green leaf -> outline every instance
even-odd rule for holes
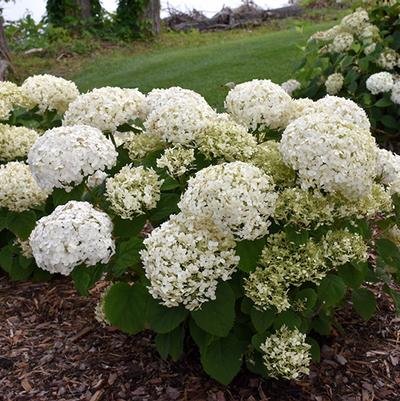
[[[255,270],[258,260],[265,245],[265,238],[252,241],[246,240],[239,242],[236,247],[236,253],[240,258],[238,266],[239,269],[247,273]]]
[[[294,301],[299,300],[303,302],[305,306],[305,310],[303,312],[313,311],[312,310],[316,303],[317,299],[317,295],[315,291],[311,288],[305,288],[298,291],[294,294],[293,299]]]
[[[149,316],[148,321],[151,327],[155,332],[160,333],[167,333],[173,330],[181,324],[185,320],[189,313],[183,306],[169,308],[159,304],[156,300],[152,299],[149,305]]]
[[[275,330],[277,330],[284,325],[291,329],[299,328],[301,326],[302,320],[298,314],[291,310],[289,310],[282,312],[276,316],[273,326]]]
[[[246,364],[247,369],[251,372],[261,376],[263,377],[267,377],[268,373],[263,360],[262,354],[258,352],[251,352],[253,353],[246,354],[245,358]]]
[[[192,338],[198,347],[201,354],[202,352],[203,354],[204,349],[213,341],[217,338],[209,334],[197,326],[194,320],[190,318],[189,324],[190,334]]]
[[[122,238],[130,238],[138,235],[143,229],[145,225],[147,219],[145,215],[141,215],[136,217],[131,220],[127,219],[123,219],[116,215],[113,220],[114,227],[113,231],[115,236]]]
[[[394,104],[393,103],[389,98],[383,98],[379,100],[373,105],[376,107],[388,107]]]
[[[201,362],[204,369],[207,374],[219,382],[225,385],[229,384],[239,372],[242,364],[242,357],[248,345],[243,341],[241,341],[232,333],[225,338],[221,338],[209,344],[201,355]]]
[[[257,332],[262,333],[271,326],[274,320],[276,315],[276,311],[272,310],[260,311],[253,307],[250,314],[252,323],[255,328]]]
[[[341,278],[342,278],[346,285],[354,289],[359,288],[364,281],[366,276],[368,266],[361,269],[356,268],[353,264],[347,263],[339,268],[338,273]]]
[[[164,178],[163,176],[164,181],[161,187],[161,191],[167,191],[175,189],[180,187],[180,183],[178,181],[171,177],[167,175]]]
[[[235,317],[235,295],[228,283],[224,282],[219,285],[216,292],[216,299],[203,304],[200,310],[192,312],[192,316],[198,326],[210,334],[221,337],[226,337],[233,326]]]
[[[396,290],[391,288],[387,285],[385,284],[383,288],[386,293],[390,295],[394,303],[397,315],[400,316],[400,292]]]
[[[398,127],[398,123],[396,119],[391,115],[385,115],[381,117],[381,121],[385,127],[397,129]]]
[[[13,266],[13,263],[15,251],[13,246],[11,245],[7,245],[0,250],[0,267],[5,271],[8,273],[10,272]]]
[[[143,240],[137,237],[133,237],[127,241],[124,241],[118,244],[117,248],[116,257],[113,268],[113,274],[117,277],[124,273],[127,268],[134,266],[140,262],[140,250],[143,249]]]
[[[65,204],[70,201],[72,200],[76,200],[80,201],[82,198],[84,192],[85,186],[84,188],[84,183],[81,184],[75,187],[69,192],[67,192],[63,189],[57,188],[53,191],[52,196],[54,207]]]
[[[309,232],[306,230],[296,230],[294,227],[288,226],[285,229],[286,236],[289,242],[290,242],[298,246],[302,245],[302,244],[306,243],[309,237]]]
[[[328,317],[323,315],[320,315],[315,318],[312,323],[311,327],[318,333],[322,335],[326,336],[330,335],[331,331],[331,323]]]
[[[179,326],[172,331],[164,334],[158,333],[155,338],[155,343],[157,350],[162,358],[167,359],[170,355],[173,361],[177,361],[183,353],[183,349],[184,341],[185,331],[183,326]]]
[[[104,300],[104,312],[109,322],[124,332],[130,334],[135,334],[141,331],[145,328],[147,317],[148,297],[150,297],[145,287],[139,284],[135,284],[131,287],[128,283],[120,282],[113,285],[108,291]]]
[[[312,362],[317,363],[321,362],[320,361],[320,347],[318,342],[313,338],[308,336],[306,340],[307,343],[311,345],[310,354],[311,354]]]
[[[22,240],[27,240],[31,232],[35,226],[37,218],[35,212],[31,210],[32,211],[25,211],[20,213],[10,212],[7,215],[5,224],[8,229],[14,234]]]
[[[73,279],[75,286],[78,291],[80,295],[86,296],[90,295],[88,291],[101,277],[104,270],[104,265],[98,264],[94,266],[85,266],[83,265],[75,267],[71,274],[71,278]]]
[[[318,289],[318,295],[321,300],[328,306],[332,306],[338,304],[342,300],[345,295],[346,291],[346,286],[343,280],[338,276],[333,274],[329,274],[322,280]]]
[[[177,205],[180,199],[180,195],[175,193],[162,193],[159,201],[156,208],[150,216],[150,220],[155,223],[158,223],[168,218],[171,214],[175,214],[179,212],[179,209]]]
[[[378,254],[383,260],[387,265],[400,269],[400,251],[396,244],[391,241],[387,239],[377,239],[376,242],[376,249]]]
[[[353,307],[360,315],[364,320],[368,320],[372,317],[375,312],[376,308],[376,300],[374,294],[366,288],[359,288],[361,289],[354,290],[352,296]]]

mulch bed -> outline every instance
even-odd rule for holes
[[[11,283],[4,277],[0,277],[0,401],[64,401],[68,400],[103,401],[165,401],[169,400],[212,401],[372,401],[377,400],[400,401],[400,319],[395,317],[391,304],[383,295],[379,300],[379,312],[376,317],[365,323],[353,313],[349,306],[337,316],[347,333],[345,337],[337,335],[327,339],[322,349],[322,362],[312,366],[310,376],[298,382],[262,380],[244,370],[229,387],[223,387],[202,373],[196,350],[190,346],[182,360],[176,363],[161,360],[156,352],[151,333],[129,336],[110,328],[104,328],[94,320],[93,311],[100,288],[95,289],[93,298],[79,297],[69,279],[62,278],[55,279],[48,283]]]

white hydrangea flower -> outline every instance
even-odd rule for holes
[[[341,119],[344,123],[348,122],[353,124],[361,128],[368,130],[370,129],[370,123],[367,115],[365,111],[353,101],[342,97],[334,96],[327,95],[314,103],[314,107],[305,110],[304,113],[307,114],[310,112],[313,113],[324,113],[335,116],[339,119]]]
[[[237,122],[252,130],[261,129],[259,130],[285,128],[290,118],[292,111],[293,101],[289,95],[279,85],[275,84],[269,80],[259,80],[255,79],[235,86],[234,88],[230,90],[225,100],[225,107]]]
[[[165,89],[154,89],[149,92],[146,97],[146,112],[147,116],[153,111],[158,108],[162,106],[169,101],[184,100],[191,102],[202,104],[206,107],[208,105],[207,101],[198,93],[192,90],[186,89],[179,87],[172,87]]]
[[[394,82],[392,74],[388,72],[381,72],[370,75],[366,81],[366,86],[369,91],[374,95],[381,93],[388,92],[393,88]]]
[[[363,27],[362,25],[359,35],[360,38],[366,43],[370,42],[370,41],[375,39],[379,39],[380,35],[380,32],[379,27],[370,23],[366,23]]]
[[[128,152],[130,160],[138,160],[144,158],[148,154],[155,151],[163,149],[166,145],[164,141],[157,136],[149,134],[146,132],[141,133],[131,133],[125,138],[123,146]]]
[[[329,95],[335,95],[340,92],[343,86],[344,80],[344,78],[342,74],[338,73],[334,73],[334,74],[329,75],[325,83],[326,90]]]
[[[44,204],[49,194],[47,191],[43,191],[38,185],[32,175],[28,165],[23,162],[16,161],[1,165],[0,166],[0,207],[4,207],[12,211],[21,212]]]
[[[289,330],[286,326],[282,326],[278,331],[268,337],[260,347],[263,352],[263,360],[269,376],[275,378],[298,379],[302,374],[309,375],[309,366],[311,362],[311,357],[310,352],[311,346],[306,341],[306,335],[302,333],[297,329]]]
[[[392,88],[391,97],[392,102],[398,105],[400,105],[400,81],[396,81],[398,82],[395,82]]]
[[[58,77],[47,74],[35,75],[27,78],[21,86],[21,94],[25,97],[28,108],[39,107],[39,111],[43,113],[47,110],[54,110],[61,114],[67,110],[69,104],[75,100],[79,95],[79,91],[76,85],[71,81]]]
[[[352,34],[344,32],[345,33],[340,33],[333,39],[332,46],[332,50],[335,52],[340,53],[345,52],[351,49],[352,46],[354,41],[354,38]]]
[[[200,152],[201,152],[208,158],[212,158],[223,159],[227,161],[237,161],[235,160],[245,161],[250,159],[256,151],[257,142],[253,135],[247,131],[246,127],[235,122],[230,115],[224,113],[217,115],[215,119],[212,119],[201,129],[196,138],[196,143]]]
[[[298,81],[294,79],[290,79],[284,82],[280,85],[285,92],[291,96],[292,96],[293,92],[301,88],[301,83]]]
[[[380,179],[383,184],[388,185],[392,184],[395,181],[400,178],[400,156],[392,152],[385,149],[377,149],[377,175]]]
[[[376,171],[376,145],[374,139],[367,130],[331,115],[320,113],[304,116],[292,122],[286,129],[283,134],[280,148],[284,161],[298,172],[300,184],[303,189],[316,187],[328,192],[338,192],[350,199],[354,199],[368,195],[371,191]]]
[[[115,243],[112,237],[113,223],[107,214],[96,210],[89,202],[70,201],[64,205],[58,206],[51,214],[40,219],[31,234],[29,240],[36,263],[39,267],[52,273],[59,273],[68,276],[76,266],[81,265],[91,266],[99,263],[106,264],[115,252]]]
[[[122,219],[131,219],[135,216],[144,214],[146,210],[152,209],[156,207],[157,203],[160,199],[160,190],[163,180],[159,180],[158,176],[153,169],[146,169],[142,166],[134,167],[131,165],[126,165],[114,176],[106,180],[106,191],[105,195],[111,205],[112,210],[118,214]]]
[[[104,327],[111,324],[110,323],[106,317],[104,309],[105,299],[109,291],[112,287],[114,283],[111,283],[101,292],[99,300],[95,307],[94,316],[95,314],[95,320],[100,323],[103,327]]]
[[[312,100],[308,98],[301,98],[299,99],[294,99],[292,105],[293,105],[291,113],[289,122],[290,122],[306,114],[312,113],[315,112],[315,102]]]
[[[209,120],[215,118],[216,112],[207,104],[199,100],[182,97],[172,98],[153,110],[148,117],[144,124],[147,132],[150,135],[156,136],[164,141],[175,144],[189,144],[195,140],[197,134]]]
[[[32,250],[30,245],[29,240],[21,240],[18,236],[14,242],[15,246],[16,244],[20,249],[22,256],[28,259],[33,258]]]
[[[172,148],[166,149],[162,155],[157,159],[156,163],[157,167],[161,168],[165,168],[170,176],[175,177],[179,177],[186,173],[192,166],[192,165],[195,160],[194,149],[190,148],[185,148],[181,145],[177,145]]]
[[[149,237],[144,242],[146,248],[140,252],[146,276],[150,280],[149,292],[155,299],[160,299],[162,304],[168,307],[182,305],[189,310],[195,310],[200,308],[202,304],[210,300],[214,300],[218,282],[230,279],[239,261],[239,257],[235,253],[235,242],[233,238],[212,224],[206,222],[202,223],[192,218],[179,213],[152,231]]]
[[[103,171],[99,170],[96,171],[96,172],[88,177],[86,183],[88,188],[91,190],[100,185],[105,181],[108,175],[108,174]]]
[[[319,31],[313,34],[308,40],[309,43],[312,40],[318,40],[326,42],[333,40],[338,34],[342,32],[342,28],[340,25],[336,25],[331,28],[325,31]]]
[[[9,161],[13,160],[17,158],[23,158],[27,156],[29,150],[35,142],[39,136],[34,130],[24,127],[20,127],[12,126],[5,124],[0,124],[0,161]]]
[[[139,90],[115,87],[104,87],[97,88],[76,98],[69,106],[64,116],[63,125],[67,126],[80,124],[92,126],[106,132],[115,132],[118,127],[126,123],[131,124],[137,119],[144,120],[146,113],[146,97]]]
[[[357,34],[361,32],[364,28],[369,20],[368,12],[362,8],[358,8],[356,11],[346,16],[341,20],[340,25],[342,28],[350,32]]]
[[[381,53],[376,62],[379,66],[386,70],[393,70],[398,64],[399,60],[399,56],[396,51],[390,48],[387,48]]]
[[[250,164],[237,161],[211,166],[201,170],[189,180],[187,190],[182,196],[179,205],[181,211],[189,216],[194,216],[201,219],[205,218],[212,221],[218,226],[233,234],[236,238],[253,240],[266,234],[270,225],[269,217],[273,215],[277,198],[271,178],[260,169]]]
[[[7,120],[10,116],[12,111],[15,106],[22,106],[24,102],[21,90],[17,85],[13,83],[8,81],[3,81],[5,82],[0,82],[0,120]]]
[[[37,140],[30,150],[28,156],[28,161],[33,175],[41,187],[45,189],[64,188],[68,191],[74,186],[80,184],[86,176],[93,174],[98,170],[103,170],[114,166],[117,159],[117,153],[113,144],[97,128],[81,125],[55,128],[47,131]]]

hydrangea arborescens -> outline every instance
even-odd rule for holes
[[[350,199],[354,199],[368,195],[371,191],[376,172],[376,145],[374,139],[367,130],[324,113],[310,114],[293,121],[285,130],[280,143],[280,148],[284,161],[298,172],[299,182],[303,189],[312,188],[320,188],[327,192],[338,192]]]
[[[294,79],[290,79],[284,82],[280,85],[285,91],[287,93],[291,96],[295,91],[301,87],[301,83],[298,81]]]
[[[157,204],[160,199],[160,189],[163,182],[154,171],[153,169],[147,169],[142,166],[134,167],[131,165],[126,165],[114,176],[106,180],[106,191],[105,195],[111,205],[112,210],[124,219],[131,219],[136,216],[144,214],[148,210],[153,209]]]
[[[34,130],[24,127],[20,127],[12,126],[5,124],[0,124],[0,161],[10,161],[19,158],[23,158],[27,156],[28,152],[39,136]]]
[[[286,326],[282,326],[278,331],[268,337],[260,347],[263,354],[263,360],[269,376],[277,378],[297,379],[302,375],[309,375],[309,366],[311,362],[311,357],[310,352],[311,346],[306,341],[306,335],[300,332],[298,329],[290,330]]]
[[[388,185],[392,184],[395,181],[400,178],[400,156],[392,152],[385,149],[377,149],[377,175],[383,184]]]
[[[0,207],[4,207],[12,211],[21,212],[44,204],[50,192],[45,191],[40,188],[32,175],[28,165],[23,162],[14,161],[6,164],[0,165]]]
[[[42,188],[50,190],[54,188],[63,188],[68,191],[74,186],[80,184],[86,176],[93,174],[98,170],[103,170],[114,166],[117,159],[117,152],[112,142],[105,137],[99,129],[93,127],[81,125],[77,125],[69,127],[59,127],[46,131],[35,143],[30,150],[28,156],[28,160],[32,173],[39,184]]]
[[[71,81],[58,77],[47,74],[32,76],[26,79],[21,86],[21,91],[22,95],[25,99],[26,106],[29,108],[33,108],[37,105],[41,114],[47,110],[56,111],[60,114],[64,113],[67,109],[69,104],[75,100],[80,95],[77,86]]]
[[[278,129],[285,128],[291,116],[292,104],[292,98],[287,94],[283,88],[269,80],[253,80],[235,86],[234,88],[230,90],[225,100],[225,107],[237,122],[252,130]]]
[[[343,32],[344,33],[339,33],[333,40],[332,45],[332,49],[334,52],[341,53],[350,50],[351,47],[354,41],[354,39],[353,35],[349,33]]]
[[[256,150],[257,142],[253,135],[249,133],[243,125],[237,123],[227,114],[219,114],[215,119],[211,119],[199,132],[196,138],[196,143],[200,151],[208,158],[215,158],[227,161],[246,161],[252,157]]]
[[[15,106],[22,106],[24,102],[23,97],[21,90],[17,85],[13,83],[8,81],[3,81],[5,82],[0,82],[0,120],[7,120],[10,116]]]
[[[338,73],[333,73],[327,77],[327,79],[325,83],[326,90],[329,95],[335,95],[340,92],[343,86],[344,80],[344,78],[342,74]]]
[[[218,227],[209,222],[204,222],[181,214],[170,217],[168,221],[152,231],[148,238],[144,241],[145,249],[140,252],[146,276],[150,282],[149,291],[153,297],[160,300],[163,305],[170,307],[182,305],[189,310],[199,309],[203,303],[215,299],[218,282],[228,280],[234,272],[240,258],[235,255],[235,242],[232,236],[223,231]]]
[[[144,124],[148,134],[156,136],[162,140],[174,144],[191,144],[195,139],[197,134],[211,118],[215,118],[216,112],[207,104],[202,101],[196,99],[178,98],[172,98],[153,110],[148,117]]]
[[[179,205],[181,211],[189,216],[193,216],[202,219],[206,218],[222,229],[233,234],[235,238],[253,240],[266,234],[271,223],[268,219],[273,215],[277,196],[272,179],[260,169],[248,163],[238,162],[225,163],[208,167],[201,170],[189,180],[188,187],[182,196]]]
[[[394,83],[393,77],[391,73],[385,72],[376,73],[371,75],[366,81],[366,86],[369,91],[374,95],[386,92],[390,92],[393,87]]]
[[[193,163],[195,160],[194,149],[190,148],[186,148],[180,145],[177,145],[173,147],[166,149],[162,155],[156,160],[157,167],[161,168],[165,168],[170,176],[175,177],[180,177],[193,167]]]
[[[395,82],[392,88],[391,94],[391,98],[392,102],[396,104],[396,105],[400,105],[400,80]]]
[[[99,263],[106,264],[115,252],[115,243],[112,236],[113,224],[107,213],[96,210],[89,202],[69,201],[68,203],[58,206],[51,214],[40,219],[31,234],[29,240],[36,263],[39,267],[52,273],[59,273],[68,276],[76,266],[81,265],[91,266]]]
[[[154,89],[149,92],[146,97],[146,114],[149,115],[153,111],[158,108],[163,106],[167,101],[183,100],[191,102],[199,103],[207,106],[207,103],[203,96],[196,92],[195,91],[179,87],[171,87],[164,89]]]
[[[136,119],[144,120],[146,113],[146,98],[139,90],[115,87],[104,87],[97,88],[76,98],[69,106],[64,116],[63,125],[67,126],[80,124],[92,126],[106,132],[115,132],[120,125],[127,124],[133,124]]]
[[[144,158],[148,154],[155,151],[164,149],[163,148],[167,145],[162,139],[157,136],[149,134],[145,132],[140,133],[131,133],[125,138],[123,146],[128,152],[130,160],[138,160]]]

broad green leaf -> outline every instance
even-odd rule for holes
[[[190,334],[192,338],[198,347],[201,354],[202,352],[203,354],[204,349],[213,341],[218,338],[209,334],[203,330],[199,327],[197,325],[193,319],[190,319],[189,324]]]
[[[387,265],[400,269],[400,251],[395,243],[387,239],[377,239],[376,242],[376,249],[378,254],[383,260]]]
[[[336,305],[342,300],[345,295],[346,291],[346,286],[343,280],[339,276],[332,274],[328,274],[321,282],[318,289],[318,293],[319,299],[321,299],[327,306],[331,306]]]
[[[236,253],[240,258],[238,268],[243,271],[248,273],[255,270],[258,260],[265,245],[265,238],[252,241],[246,240],[239,242],[236,247]]]
[[[135,334],[143,330],[145,327],[147,317],[148,299],[149,295],[146,288],[139,284],[130,285],[124,282],[120,282],[113,285],[108,291],[104,300],[104,311],[108,320],[112,325],[129,334]]]
[[[145,225],[147,219],[145,215],[141,215],[136,217],[131,220],[127,219],[123,219],[116,215],[113,220],[114,227],[113,231],[115,236],[122,238],[130,238],[138,235],[143,229]]]
[[[89,294],[88,290],[100,279],[104,270],[105,266],[100,264],[93,266],[85,266],[83,265],[75,267],[71,274],[71,278],[73,279],[75,286],[79,293],[84,296],[88,296]]]
[[[183,353],[183,349],[185,332],[184,327],[181,325],[174,329],[173,331],[164,334],[158,333],[155,338],[155,343],[157,350],[162,358],[167,359],[170,355],[173,361],[177,361]]]
[[[359,288],[361,289],[354,290],[352,294],[352,300],[354,309],[357,311],[364,320],[368,320],[372,317],[375,312],[376,308],[376,300],[374,294],[366,288]]]
[[[204,369],[207,374],[219,382],[225,385],[229,384],[239,372],[242,364],[242,358],[247,346],[245,342],[241,341],[232,333],[226,337],[218,339],[205,348],[204,352],[201,355],[201,362]]]
[[[14,234],[22,240],[27,240],[31,232],[36,224],[37,217],[34,211],[30,210],[31,211],[25,211],[20,213],[8,212],[6,220],[6,227]]]
[[[116,257],[114,262],[113,271],[114,275],[118,277],[129,267],[135,266],[140,260],[140,250],[143,249],[143,240],[137,237],[133,237],[127,241],[124,241],[118,244],[117,248]]]
[[[198,326],[210,334],[221,337],[226,337],[233,326],[235,317],[235,295],[228,283],[224,282],[219,285],[216,292],[216,299],[203,304],[200,310],[192,312],[192,316]]]
[[[9,272],[10,272],[13,266],[14,257],[15,251],[13,246],[12,245],[8,245],[0,249],[0,266],[4,271]]]
[[[276,311],[272,310],[260,311],[253,307],[250,314],[252,323],[255,328],[257,332],[262,333],[271,326],[274,320],[276,315]]]
[[[53,191],[52,196],[54,207],[65,204],[70,201],[72,200],[76,200],[80,201],[82,198],[85,188],[83,183],[75,187],[69,192],[67,192],[63,189],[57,188]]]
[[[249,371],[258,375],[262,375],[261,376],[266,378],[268,373],[266,368],[265,367],[262,354],[259,352],[253,352],[250,354],[246,354],[245,358],[246,366]]]
[[[309,232],[306,230],[296,230],[294,227],[288,226],[285,229],[286,237],[288,241],[298,246],[303,244],[306,243],[309,237]]]
[[[310,354],[311,354],[312,362],[319,363],[320,361],[320,347],[318,342],[313,338],[308,336],[306,340],[307,343],[311,345]]]
[[[315,318],[312,322],[312,323],[311,327],[318,333],[322,335],[326,336],[330,335],[331,331],[331,323],[328,317],[326,316],[320,315]]]
[[[295,301],[300,301],[304,304],[305,310],[302,312],[310,311],[313,309],[316,303],[317,299],[317,295],[315,291],[311,288],[305,288],[298,291],[294,294],[293,299]]]
[[[339,268],[338,273],[341,278],[342,278],[346,285],[354,289],[358,289],[365,280],[366,275],[368,266],[362,269],[358,269],[350,263],[347,263]]]
[[[373,105],[376,107],[388,107],[394,104],[393,103],[389,98],[383,98],[379,100]]]
[[[158,333],[167,333],[173,330],[181,324],[185,320],[189,313],[189,311],[182,306],[170,308],[164,306],[159,304],[156,300],[152,299],[149,303],[148,315],[148,322],[153,330]]]
[[[179,212],[179,209],[177,205],[180,199],[180,195],[175,193],[162,193],[159,201],[156,208],[150,215],[150,220],[153,222],[158,223],[168,218],[171,214],[175,214]]]
[[[302,320],[300,316],[298,314],[291,310],[287,310],[287,311],[282,312],[278,315],[276,317],[273,323],[273,327],[277,330],[284,325],[291,329],[299,328],[301,326]]]
[[[398,123],[396,119],[391,115],[387,115],[389,114],[382,116],[380,120],[382,120],[381,121],[385,127],[397,129],[398,127]]]

